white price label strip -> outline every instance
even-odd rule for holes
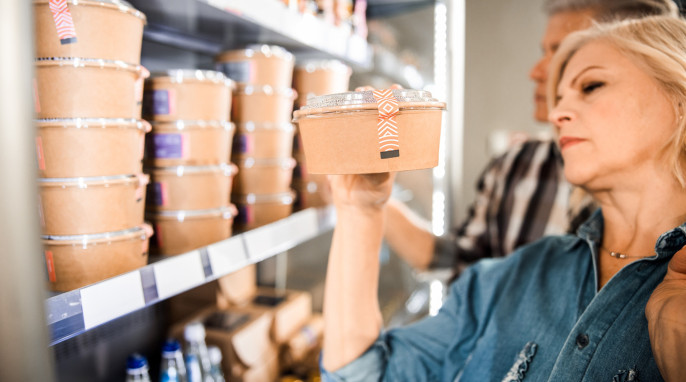
[[[299,243],[316,235],[318,231],[317,218],[316,210],[309,209],[297,213],[288,218],[266,226],[249,231],[244,234],[250,258],[255,261],[259,261],[282,252],[291,248],[294,243]]]
[[[198,251],[194,251],[189,253],[169,258],[154,265],[154,269],[155,277],[159,299],[164,299],[205,283],[204,272],[200,255]]]
[[[145,305],[140,275],[138,271],[133,271],[88,287],[81,289],[81,298],[83,310],[85,328],[86,330],[136,310],[144,307]]]
[[[220,276],[228,274],[243,267],[248,264],[248,259],[241,236],[236,236],[214,244],[207,247],[210,262],[214,276]]]

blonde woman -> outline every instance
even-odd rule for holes
[[[686,249],[686,118],[686,21],[671,17],[654,17],[597,27],[570,35],[554,56],[549,84],[550,120],[555,126],[568,180],[589,192],[601,206],[575,235],[548,237],[521,248],[505,259],[484,260],[467,269],[454,285],[440,314],[404,328],[384,331],[377,299],[378,255],[385,225],[383,207],[390,193],[393,175],[331,176],[338,218],[331,249],[324,304],[325,330],[322,366],[324,380],[347,381],[678,381],[686,380]]]

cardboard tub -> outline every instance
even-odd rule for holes
[[[420,169],[435,167],[438,163],[438,153],[441,128],[442,112],[445,108],[445,103],[434,100],[429,92],[406,89],[340,93],[312,98],[307,105],[294,113],[294,120],[298,125],[307,162],[307,172],[314,174],[359,174]]]
[[[297,64],[294,70],[293,86],[298,93],[298,98],[296,103],[300,106],[306,105],[307,99],[311,97],[344,92],[348,91],[349,87],[349,80],[353,70],[348,66],[337,60],[309,60]]]
[[[232,233],[233,220],[237,213],[235,205],[215,209],[205,210],[171,211],[150,212],[146,214],[147,219],[153,222],[156,238],[154,252],[163,255],[173,255],[182,254],[229,238]]]
[[[39,178],[39,211],[41,216],[42,234],[47,235],[80,235],[119,231],[142,225],[143,221],[145,198],[145,188],[149,181],[149,177],[144,174],[104,177],[80,178]]]
[[[35,60],[35,110],[38,119],[61,118],[129,118],[137,119],[141,118],[142,93],[142,83],[149,74],[142,66],[126,64],[125,62],[96,59],[68,58],[40,58]]]
[[[48,273],[50,290],[62,292],[73,290],[117,275],[137,269],[147,264],[148,250],[148,242],[153,232],[152,227],[146,223],[140,226],[124,230],[99,234],[60,236],[43,236],[42,241]]]
[[[300,210],[313,207],[322,207],[331,204],[333,202],[330,188],[325,178],[324,181],[316,181],[312,180],[307,182],[297,181],[293,181],[293,187],[296,192],[296,198],[293,209]]]
[[[63,178],[105,176],[140,173],[142,169],[143,145],[145,134],[151,130],[150,124],[144,120],[126,119],[45,119],[36,121],[37,132],[36,143],[37,159],[40,177]]]
[[[253,194],[245,195],[232,195],[232,202],[238,207],[238,215],[235,224],[236,230],[245,231],[259,227],[280,220],[289,216],[292,212],[295,194],[292,190],[288,192],[268,195],[257,195]]]
[[[232,92],[235,87],[235,83],[220,72],[215,71],[175,69],[160,73],[155,73],[146,81],[144,96],[144,114],[147,119],[158,121],[189,120],[197,120],[228,121],[230,117],[232,100]]]
[[[120,60],[127,63],[134,64],[140,64],[143,29],[146,22],[146,16],[123,1],[103,0],[66,0],[67,14],[63,14],[60,23],[63,27],[58,31],[53,13],[50,8],[48,0],[33,0],[36,57],[70,57],[93,58],[112,60]],[[70,20],[74,29],[67,28]]]
[[[280,124],[290,122],[293,109],[296,92],[289,88],[272,88],[267,86],[239,85],[233,97],[232,115],[231,120],[237,123],[246,122]]]
[[[234,159],[239,168],[238,174],[235,178],[233,185],[232,193],[245,195],[250,194],[256,194],[260,195],[281,193],[289,191],[296,160],[289,158],[260,159],[250,158]]]
[[[215,58],[216,66],[217,70],[221,71],[230,78],[239,83],[258,85],[267,85],[277,89],[291,87],[294,64],[294,58],[292,54],[283,48],[278,46],[262,45],[251,45],[246,48],[227,51],[220,54]]]
[[[148,188],[147,209],[153,211],[196,210],[217,209],[228,205],[230,192],[233,178],[238,170],[234,164],[224,164],[215,166],[182,166],[155,168],[149,168],[145,171],[152,176]]]
[[[292,155],[293,146],[294,126],[289,122],[279,124],[246,122],[238,124],[236,133],[233,138],[232,156],[239,158],[244,158],[248,157],[257,158],[286,158]]]
[[[152,122],[152,132],[147,135],[145,161],[148,166],[155,167],[164,167],[186,165],[192,166],[217,165],[228,162],[231,154],[231,143],[235,128],[234,123],[218,121],[189,121],[180,120],[169,122]]]

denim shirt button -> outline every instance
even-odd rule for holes
[[[587,334],[579,334],[576,338],[576,343],[579,349],[583,349],[590,343],[589,338]]]

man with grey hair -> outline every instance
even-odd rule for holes
[[[385,239],[395,252],[416,269],[441,268],[451,267],[458,272],[461,268],[482,258],[505,256],[520,246],[534,241],[545,235],[573,232],[588,217],[595,208],[589,196],[579,190],[574,190],[564,177],[562,160],[557,145],[551,140],[530,140],[512,148],[504,154],[492,160],[479,179],[476,199],[471,207],[468,218],[456,229],[445,237],[435,237],[421,220],[399,201],[391,199],[386,208],[387,213]],[[572,32],[590,27],[593,22],[658,15],[671,15],[678,17],[678,8],[672,0],[546,0],[543,6],[549,19],[542,40],[542,56],[528,75],[536,84],[534,96],[535,119],[540,122],[548,122],[546,87],[549,61],[564,38]]]

